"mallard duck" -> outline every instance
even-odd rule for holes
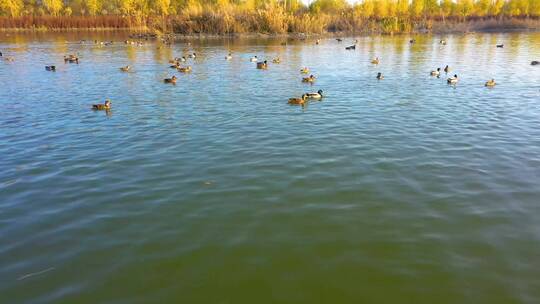
[[[128,65],[127,66],[121,67],[120,70],[124,72],[128,72],[129,71],[131,67]]]
[[[268,65],[267,66],[267,62],[266,60],[262,62],[257,62],[257,69],[267,69]]]
[[[438,70],[434,70],[430,72],[431,77],[432,76],[436,76],[439,77],[440,75],[440,70],[442,69],[438,68],[436,69]]]
[[[495,80],[493,79],[489,80],[485,83],[486,88],[487,87],[494,87],[496,84]]]
[[[180,62],[175,62],[174,64],[169,67],[175,69],[176,69],[180,67]]]
[[[447,83],[450,84],[457,84],[458,80],[458,78],[457,74],[455,75],[454,76],[447,79]]]
[[[67,63],[77,63],[78,65],[79,61],[79,58],[75,55],[71,54],[71,55],[64,56],[64,62]]]
[[[409,44],[412,44],[416,42],[416,40],[415,39],[411,39],[409,42],[411,43]]]
[[[377,57],[370,62],[373,64],[378,65],[380,62],[379,58]]]
[[[498,48],[503,48],[504,46],[504,44],[499,44],[495,46]]]
[[[304,68],[300,70],[301,74],[308,74],[310,70],[308,69],[310,68],[305,67]]]
[[[275,58],[272,60],[272,62],[277,64],[281,63],[281,61],[279,57]]]
[[[533,61],[532,60],[531,65],[539,65],[540,63],[540,61]]]
[[[385,79],[384,78],[384,77],[381,72],[378,72],[377,76],[375,77],[379,80]]]
[[[8,56],[3,59],[8,62],[12,62],[16,60],[15,59],[13,56]]]
[[[185,67],[178,67],[178,69],[177,70],[182,73],[190,73],[192,70],[193,69],[189,66]]]
[[[442,45],[446,45],[447,44],[446,40],[442,39],[441,39],[439,43]]]
[[[189,58],[195,59],[196,57],[196,53],[195,52],[191,54],[190,53]]]
[[[109,110],[111,108],[111,104],[112,104],[110,100],[108,99],[107,99],[104,104],[93,104],[92,107],[93,110]]]
[[[317,39],[316,41],[316,45],[319,45],[320,43],[320,39]]]
[[[177,77],[175,76],[170,77],[172,78],[166,78],[164,79],[164,83],[170,83],[175,84],[177,79]]]
[[[336,38],[337,43],[338,42],[342,42],[343,40],[340,38]]]
[[[356,45],[350,45],[352,46],[348,46],[344,49],[349,50],[355,50],[356,49]]]
[[[308,77],[302,78],[302,82],[307,83],[314,83],[316,79],[317,78],[313,75],[311,75]]]
[[[316,91],[318,92],[312,93],[305,93],[306,98],[311,99],[319,99],[323,98],[323,91],[321,90]]]
[[[229,52],[227,56],[225,56],[225,60],[231,60],[232,58],[232,54],[230,53]]]
[[[54,66],[45,66],[46,71],[56,71],[56,67]]]
[[[181,57],[177,59],[179,60],[176,61],[182,62],[186,62],[187,60],[188,59],[184,56]]]
[[[0,50],[0,57],[4,56],[3,55],[3,54]]]
[[[307,97],[306,93],[305,95],[304,93],[301,98],[289,98],[288,103],[289,104],[297,105],[301,105],[305,104]]]
[[[250,58],[250,61],[253,62],[258,62],[258,57],[256,56],[254,56]]]
[[[447,64],[446,67],[444,69],[445,73],[447,73],[451,70],[449,66]]]

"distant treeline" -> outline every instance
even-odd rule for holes
[[[408,32],[421,28],[429,30],[434,22],[447,21],[452,23],[478,20],[529,19],[537,20],[540,15],[540,0],[367,0],[359,1],[352,5],[345,0],[314,0],[308,7],[299,0],[0,0],[0,28],[41,29],[128,28],[143,27],[186,34],[201,33],[221,34],[254,32],[271,33],[303,32],[308,33],[320,33],[330,31],[359,31]]]

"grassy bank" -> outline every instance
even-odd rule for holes
[[[75,16],[71,17],[59,16],[40,16],[0,17],[0,30],[7,31],[57,31],[80,30],[113,30],[126,29],[136,31],[145,31],[161,33],[172,33],[182,35],[197,35],[201,34],[216,35],[225,35],[258,33],[267,34],[284,34],[295,33],[318,34],[345,32],[349,33],[368,34],[377,33],[388,34],[430,32],[435,33],[489,31],[540,30],[540,18],[532,17],[472,17],[464,19],[456,18],[432,18],[418,19],[391,17],[381,18],[357,18],[353,15],[333,15],[327,14],[309,15],[289,15],[285,14],[278,16],[263,12],[253,12],[232,17],[226,14],[202,13],[195,15],[180,15],[161,17],[150,17],[144,18],[113,16]]]

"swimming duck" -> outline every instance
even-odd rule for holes
[[[164,79],[164,83],[167,83],[176,84],[177,77],[175,76],[170,77],[172,78],[166,78]]]
[[[409,44],[412,44],[416,42],[416,40],[415,39],[411,39],[409,42],[411,43]]]
[[[336,38],[337,43],[338,42],[342,42],[343,40],[340,38]]]
[[[289,104],[297,105],[301,105],[305,104],[307,97],[306,93],[305,95],[304,93],[301,98],[289,98],[288,103]]]
[[[495,46],[498,48],[503,48],[504,46],[504,44],[499,44]]]
[[[178,69],[177,70],[182,73],[190,73],[192,70],[193,69],[189,66],[185,67],[178,67]]]
[[[447,83],[450,84],[457,84],[458,80],[458,78],[457,74],[455,75],[454,76],[447,79]]]
[[[66,63],[70,62],[68,63],[77,63],[78,65],[79,61],[79,58],[75,55],[71,54],[71,55],[64,56],[64,62]]]
[[[93,104],[92,107],[93,110],[109,110],[111,108],[111,104],[112,104],[110,100],[108,99],[107,99],[104,104]]]
[[[195,59],[196,57],[196,53],[195,52],[191,54],[190,53],[189,58]]]
[[[228,53],[227,57],[226,55],[225,58],[227,60],[231,60],[232,58],[232,54],[231,53]]]
[[[15,61],[14,57],[12,56],[8,56],[3,59],[8,62],[12,62]]]
[[[124,72],[128,72],[129,71],[131,67],[128,65],[127,66],[121,67],[120,70]]]
[[[316,79],[317,78],[313,75],[311,75],[308,77],[302,78],[302,82],[307,83],[314,83]]]
[[[441,39],[439,43],[442,45],[446,45],[447,44],[446,40],[442,39]]]
[[[257,62],[257,69],[267,69],[268,65],[267,66],[267,62],[266,60],[263,62]]]
[[[540,63],[540,61],[533,61],[532,60],[531,65],[539,65]]]
[[[323,91],[321,90],[319,90],[315,93],[305,93],[306,98],[311,99],[319,99],[323,98]]]
[[[0,50],[0,57],[4,56],[3,55],[3,54]]]
[[[437,70],[435,70],[431,71],[430,75],[432,76],[436,76],[438,77],[440,76],[440,72],[441,68],[437,68]]]
[[[450,70],[450,68],[447,64],[446,67],[444,69],[445,73],[448,73]]]
[[[379,80],[385,79],[384,78],[384,77],[381,72],[378,72],[377,76],[375,77]]]
[[[310,70],[308,69],[310,68],[305,67],[304,68],[300,70],[301,74],[308,74]]]
[[[256,56],[254,56],[250,58],[250,61],[253,62],[258,62],[258,57]]]
[[[316,41],[316,45],[319,45],[320,43],[320,39],[317,39]]]
[[[355,50],[356,49],[356,45],[350,45],[352,46],[348,46],[344,49],[349,50]]]
[[[175,68],[176,69],[180,67],[180,62],[176,61],[177,62],[173,62],[175,63],[169,67],[171,68]]]
[[[279,57],[277,57],[273,59],[272,62],[277,64],[281,63],[281,61]]]
[[[56,67],[54,66],[45,66],[46,71],[56,71]]]
[[[379,58],[377,57],[370,62],[373,64],[378,65],[380,62]]]
[[[485,83],[486,88],[487,87],[494,87],[496,84],[495,80],[493,79],[490,80]]]

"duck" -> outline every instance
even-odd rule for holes
[[[458,77],[456,73],[454,76],[447,79],[447,83],[450,84],[457,84],[458,80]]]
[[[442,39],[441,39],[439,43],[442,45],[446,45],[447,44],[446,40]]]
[[[308,77],[302,78],[302,82],[307,83],[314,83],[316,79],[317,78],[313,75],[311,75]]]
[[[225,60],[231,60],[232,58],[232,54],[230,53],[229,52],[227,56],[225,56]]]
[[[379,80],[385,79],[384,78],[384,77],[381,72],[378,72],[377,76],[375,77]]]
[[[176,59],[178,60],[176,61],[182,62],[186,62],[187,60],[188,59],[184,56],[181,57]]]
[[[4,56],[3,55],[3,54],[0,50],[0,57]]]
[[[256,56],[254,56],[250,58],[250,61],[253,62],[258,62],[258,57]]]
[[[373,64],[378,65],[380,62],[379,58],[377,57],[370,62]]]
[[[495,80],[493,79],[489,80],[485,83],[486,88],[487,87],[494,87],[496,84]]]
[[[431,77],[432,76],[436,76],[438,77],[440,76],[440,72],[441,68],[437,68],[437,70],[434,70],[430,72]]]
[[[301,69],[300,72],[302,74],[308,74],[310,70],[309,69],[308,67],[305,67]]]
[[[450,68],[447,64],[444,69],[445,73],[448,73],[450,70]]]
[[[350,45],[352,46],[348,46],[344,49],[349,50],[355,50],[356,49],[356,45]]]
[[[498,48],[503,48],[504,46],[504,44],[499,44],[495,46]]]
[[[187,57],[194,59],[196,58],[196,53],[195,52],[191,54]]]
[[[277,57],[273,59],[272,62],[277,64],[281,63],[281,59],[278,57]]]
[[[177,77],[175,76],[170,77],[172,78],[166,78],[164,79],[164,83],[167,83],[176,84]]]
[[[288,104],[297,105],[304,105],[306,101],[308,95],[304,94],[300,97],[302,98],[289,98],[288,103]]]
[[[411,39],[409,42],[411,44],[413,44],[417,41],[415,39]]]
[[[172,68],[176,69],[180,67],[180,62],[176,61],[177,62],[173,62],[175,63],[169,67]]]
[[[131,67],[128,65],[127,66],[121,67],[120,70],[124,72],[128,72],[129,71]]]
[[[315,44],[318,45],[320,44],[320,39],[317,39]]]
[[[107,99],[104,104],[93,104],[92,107],[93,110],[109,110],[111,108],[111,104],[112,104],[110,100],[108,99]]]
[[[45,66],[46,71],[56,71],[56,67],[54,65],[52,66]]]
[[[8,62],[12,62],[16,60],[15,59],[13,56],[8,56],[3,59]]]
[[[262,62],[257,62],[257,69],[267,69],[268,65],[266,60]]]
[[[322,99],[323,97],[323,91],[321,90],[316,91],[318,92],[311,93],[307,93],[303,94],[305,95],[307,99]]]
[[[64,56],[64,62],[67,63],[74,63],[78,64],[79,62],[79,58],[75,55],[71,54],[71,55]]]
[[[340,38],[336,38],[337,43],[338,42],[342,42],[344,40]]]
[[[531,65],[540,65],[540,61],[533,61],[532,60]]]
[[[190,73],[192,70],[193,69],[189,66],[185,67],[178,67],[177,70],[182,73]]]

